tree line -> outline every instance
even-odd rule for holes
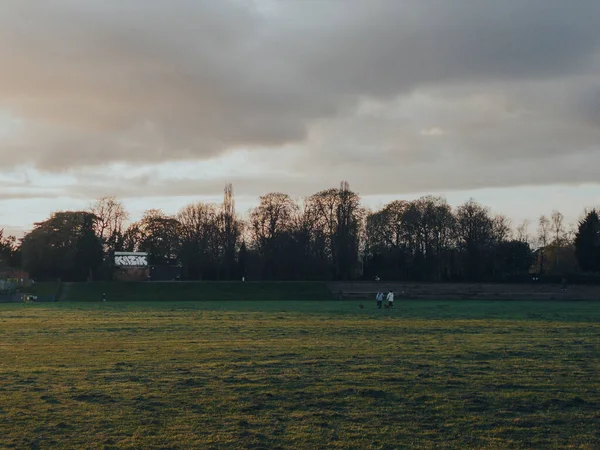
[[[527,221],[514,229],[509,219],[472,200],[453,209],[443,197],[426,196],[412,201],[395,200],[375,212],[362,207],[359,195],[351,190],[347,182],[342,182],[340,187],[324,190],[298,201],[283,193],[270,193],[261,197],[258,205],[243,220],[236,212],[232,186],[226,185],[223,202],[219,205],[199,202],[186,206],[173,216],[156,209],[147,210],[139,221],[131,222],[123,204],[113,196],[100,199],[88,211],[61,211],[38,223],[21,241],[0,232],[0,269],[23,267],[34,279],[57,279],[79,281],[94,279],[111,279],[114,269],[112,262],[114,251],[140,251],[149,253],[151,265],[180,265],[185,280],[225,280],[245,278],[249,280],[341,280],[370,279],[436,281],[513,281],[531,279],[531,273],[540,276],[567,276],[600,272],[600,222],[597,210],[588,210],[575,231],[568,229],[560,212],[539,218],[536,235],[530,233]]]

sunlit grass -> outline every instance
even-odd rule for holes
[[[600,303],[516,302],[397,302],[396,310],[375,310],[373,303],[360,310],[357,302],[207,302],[197,303],[0,305],[0,448],[323,448],[473,447],[506,448],[594,448],[600,440]]]

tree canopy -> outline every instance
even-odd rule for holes
[[[102,198],[87,211],[66,211],[53,213],[47,220],[37,223],[21,242],[0,232],[0,266],[13,267],[21,265],[34,277],[83,280],[100,276],[109,277],[112,251],[148,251],[152,265],[182,265],[184,279],[195,280],[248,279],[259,280],[330,280],[373,279],[439,281],[497,281],[528,277],[530,272],[559,275],[574,271],[600,272],[600,221],[595,210],[589,212],[579,225],[577,233],[570,233],[560,212],[540,217],[537,237],[531,236],[526,221],[513,230],[510,220],[472,199],[453,209],[443,197],[425,196],[411,201],[395,200],[372,212],[362,206],[360,197],[345,181],[339,187],[323,190],[298,201],[282,192],[265,193],[244,220],[236,213],[232,185],[226,185],[222,204],[192,203],[172,216],[156,209],[148,209],[138,221],[128,222],[129,215],[119,200],[113,197]]]
[[[103,252],[101,240],[95,232],[97,218],[93,213],[85,211],[68,211],[55,213],[45,221],[36,223],[33,230],[25,236],[21,244],[21,250],[23,267],[30,272],[31,277],[47,278],[51,277],[79,281],[85,280],[89,277],[93,277],[94,271],[102,264]]]

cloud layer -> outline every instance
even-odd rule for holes
[[[242,149],[252,155],[249,160],[265,169],[246,175],[224,175],[215,186],[227,178],[239,181],[239,189],[259,194],[271,189],[305,192],[346,179],[366,194],[597,181],[594,165],[600,164],[600,1],[565,2],[561,0],[454,1],[314,0],[282,2],[269,0],[242,1],[136,0],[121,2],[58,0],[4,0],[0,5],[0,54],[4,63],[0,76],[0,166],[6,171],[20,165],[32,165],[43,171],[80,173],[74,192],[91,196],[115,189],[126,195],[184,195],[212,190],[212,178],[174,174],[171,180],[140,179],[115,173],[100,177],[115,162],[131,167],[178,161],[209,164]]]

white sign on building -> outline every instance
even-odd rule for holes
[[[114,265],[122,267],[148,267],[148,253],[142,252],[115,252]]]

